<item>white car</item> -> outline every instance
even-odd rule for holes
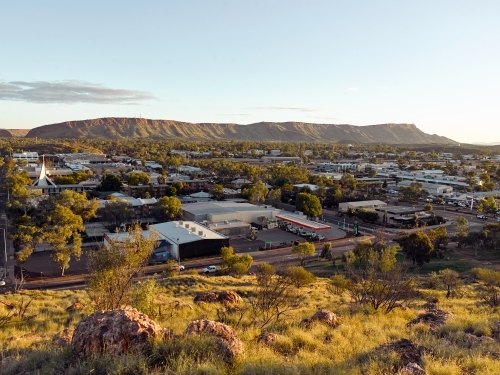
[[[482,214],[478,214],[476,217],[480,219],[486,220],[486,216]]]
[[[206,274],[211,273],[212,273],[217,271],[217,267],[214,265],[212,265],[207,267],[202,271]]]

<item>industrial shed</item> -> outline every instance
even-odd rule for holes
[[[248,203],[239,203],[231,201],[214,201],[210,202],[203,202],[187,204],[184,204],[182,208],[184,219],[199,222],[206,221],[212,223],[239,220],[246,223],[257,222],[259,218],[264,216],[268,219],[274,219],[279,210],[269,205],[267,206],[259,206]]]

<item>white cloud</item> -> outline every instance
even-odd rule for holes
[[[356,87],[350,87],[345,89],[347,90],[346,91],[354,92],[359,90],[358,89],[357,87]]]
[[[0,100],[22,101],[36,103],[58,103],[69,104],[84,103],[107,104],[134,104],[140,101],[155,99],[153,95],[148,92],[135,90],[119,89],[110,88],[102,85],[83,81],[68,80],[64,81],[55,81],[51,82],[43,81],[26,82],[24,81],[0,82]]]

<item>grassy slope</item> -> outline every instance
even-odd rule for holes
[[[423,290],[422,299],[412,303],[406,311],[399,310],[386,314],[350,304],[347,297],[338,297],[325,292],[326,279],[319,279],[315,284],[302,289],[308,300],[305,305],[291,313],[284,322],[269,329],[284,336],[271,349],[255,341],[260,331],[253,328],[244,329],[240,326],[236,328],[246,350],[245,358],[230,367],[221,362],[215,353],[211,341],[197,338],[179,339],[155,344],[149,356],[133,355],[121,358],[102,357],[80,362],[74,358],[69,347],[58,348],[51,343],[52,335],[74,325],[92,310],[84,291],[30,292],[0,297],[1,301],[14,304],[34,298],[27,312],[28,319],[6,325],[0,329],[1,358],[10,357],[0,368],[0,374],[64,374],[104,373],[131,374],[310,374],[391,374],[400,366],[399,358],[393,353],[374,351],[381,344],[404,337],[413,339],[421,345],[431,348],[432,352],[424,356],[424,366],[429,374],[500,374],[500,361],[492,359],[486,353],[491,350],[498,350],[498,343],[484,344],[469,349],[462,339],[464,332],[491,335],[492,320],[500,320],[500,312],[476,302],[471,285],[462,299],[445,300],[443,291]],[[165,289],[156,297],[162,308],[162,316],[154,318],[163,327],[171,329],[180,335],[189,322],[196,319],[217,319],[217,305],[194,305],[191,300],[199,291],[219,291],[223,288],[235,290],[245,298],[252,291],[253,277],[249,276],[239,279],[220,277],[183,276],[162,281]],[[406,323],[424,310],[420,307],[428,295],[439,295],[441,302],[440,308],[451,311],[454,315],[441,329],[438,336],[448,339],[449,343],[429,333],[428,327],[422,324],[407,328]],[[329,309],[342,317],[342,324],[334,330],[315,323],[310,330],[299,327],[300,320],[311,316],[319,306]],[[64,309],[75,302],[81,302],[87,306],[83,312],[69,313]],[[174,304],[177,300],[190,303],[194,308],[175,309]],[[0,317],[7,313],[6,307],[0,303]],[[228,316],[228,322],[235,324],[237,316]]]

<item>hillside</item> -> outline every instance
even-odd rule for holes
[[[456,142],[445,137],[427,134],[418,129],[414,124],[388,124],[361,126],[288,122],[281,123],[263,122],[246,125],[211,123],[190,123],[168,120],[155,120],[132,118],[100,118],[91,120],[71,121],[55,124],[40,126],[29,131],[26,137],[51,139],[58,138],[152,139],[224,140],[277,141],[331,142],[400,144],[404,143],[417,144],[456,144]]]

